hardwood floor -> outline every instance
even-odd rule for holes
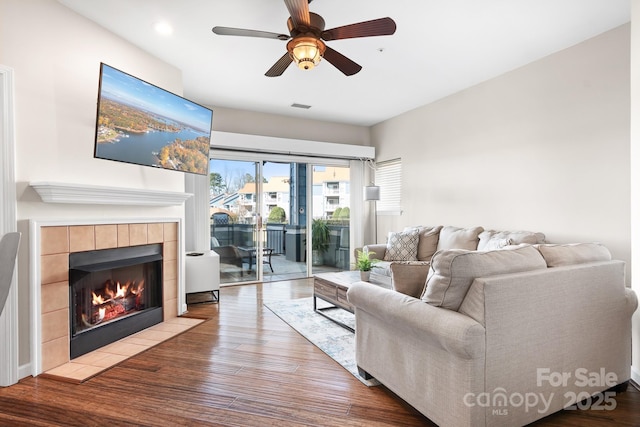
[[[242,426],[434,426],[431,422],[383,387],[367,387],[264,307],[265,302],[308,297],[313,292],[311,279],[229,287],[220,290],[220,304],[197,304],[189,306],[189,316],[211,319],[189,331],[134,357],[82,384],[72,384],[44,378],[28,378],[11,387],[0,388],[0,426],[192,426],[207,425]],[[640,392],[631,386],[627,391],[616,396],[617,408],[612,411],[564,411],[537,422],[535,426],[640,426]]]

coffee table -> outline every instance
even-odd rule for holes
[[[353,328],[326,314],[324,311],[335,307],[343,309],[354,314],[354,306],[348,302],[346,294],[351,284],[360,281],[360,276],[359,271],[343,271],[338,272],[319,273],[314,275],[314,288],[313,301],[314,311],[348,330],[354,332]],[[371,274],[369,282],[373,285],[391,289],[390,279],[382,275]],[[333,305],[332,306],[321,308],[317,307],[317,297]]]

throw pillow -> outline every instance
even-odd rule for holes
[[[548,267],[555,267],[592,262],[605,261],[611,260],[611,255],[608,249],[603,245],[599,243],[575,243],[573,244],[549,244],[536,246],[544,258]]]
[[[532,244],[539,244],[545,242],[545,235],[539,232],[523,231],[506,231],[486,230],[478,235],[479,240],[477,247],[478,250],[486,250],[497,249],[496,246],[500,244],[493,241],[496,240],[500,241],[506,239],[510,241],[509,245],[518,245],[523,243]]]
[[[484,252],[455,249],[437,252],[432,259],[431,267],[422,298],[423,301],[432,305],[457,311],[465,297],[474,280],[478,278],[501,274],[514,273],[547,268],[545,261],[537,249],[528,245],[511,249]]]
[[[419,233],[417,229],[412,229],[412,230],[401,232],[390,232],[388,236],[387,246],[384,258],[384,261],[413,261],[417,260],[417,252]]]
[[[429,269],[429,262],[423,261],[396,261],[390,263],[390,268],[393,290],[416,298],[420,298],[424,289]]]
[[[495,239],[495,238],[490,240],[486,243],[482,249],[480,249],[480,243],[478,251],[479,250],[487,251],[494,250],[504,249],[505,247],[513,245],[511,239]]]
[[[461,228],[449,226],[446,226],[441,229],[437,246],[437,250],[457,249],[476,250],[478,245],[478,236],[483,231],[483,227]]]
[[[419,230],[419,237],[417,253],[417,259],[420,261],[429,261],[435,252],[436,252],[440,233],[442,226],[424,227],[426,226],[419,226],[415,227],[407,227],[404,231],[415,229]]]

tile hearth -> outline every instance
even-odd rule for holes
[[[131,357],[180,334],[205,321],[201,319],[177,317],[153,326],[135,334],[74,359],[64,364],[43,373],[41,376],[71,382],[83,382]]]

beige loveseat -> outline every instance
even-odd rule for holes
[[[348,292],[348,299],[355,306],[356,326],[356,360],[362,375],[374,377],[439,426],[515,426],[524,425],[569,406],[593,394],[607,390],[601,400],[594,400],[599,409],[605,410],[615,404],[615,392],[611,388],[629,381],[631,360],[631,316],[638,304],[636,294],[625,286],[623,261],[612,260],[609,251],[600,244],[575,244],[571,245],[524,245],[482,252],[456,249],[439,251],[433,256],[428,280],[420,299],[363,282],[353,283]]]
[[[486,251],[525,243],[534,244],[545,243],[545,235],[539,232],[523,231],[508,231],[486,230],[480,226],[466,228],[439,225],[429,227],[421,226],[407,227],[403,231],[389,233],[386,243],[372,244],[364,246],[361,250],[371,253],[370,257],[377,260],[372,272],[388,278],[396,291],[415,296],[420,296],[429,270],[429,264],[435,252],[448,249],[461,249]]]

